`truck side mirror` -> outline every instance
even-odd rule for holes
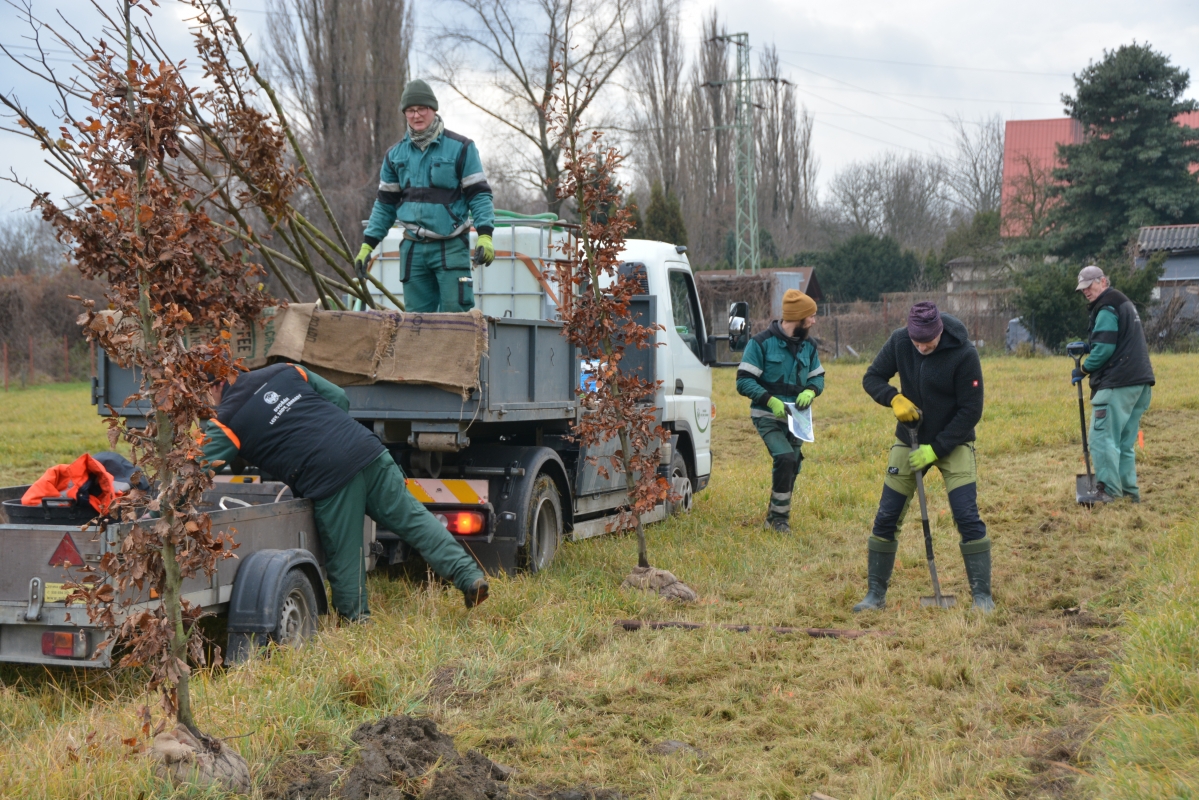
[[[735,352],[740,352],[744,350],[748,343],[750,327],[748,302],[735,302],[730,305],[728,327],[730,349]]]

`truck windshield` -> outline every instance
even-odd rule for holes
[[[701,341],[703,334],[699,320],[698,304],[694,287],[690,277],[686,272],[672,269],[669,273],[669,284],[673,318],[675,329],[697,358],[702,360]]]

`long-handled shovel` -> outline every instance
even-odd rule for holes
[[[927,561],[934,593],[931,597],[926,596],[919,598],[922,606],[935,606],[943,608],[950,608],[956,606],[956,597],[951,594],[942,594],[940,586],[935,561],[922,470],[915,470],[917,492],[919,501]],[[919,422],[912,425],[905,425],[909,433],[911,442],[911,449],[913,453],[919,448],[919,439],[918,434]]]
[[[1082,445],[1086,470],[1086,474],[1076,474],[1076,502],[1085,505],[1092,505],[1097,491],[1090,459],[1085,414],[1085,406],[1083,394],[1082,382],[1080,380],[1077,384],[1080,424],[1082,439]],[[1076,369],[1081,370],[1081,359],[1085,353],[1083,349],[1085,346],[1083,342],[1074,342],[1067,345],[1067,353],[1074,358]]]

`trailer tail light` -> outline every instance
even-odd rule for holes
[[[483,532],[486,526],[486,519],[484,513],[477,511],[454,511],[450,512],[438,513],[434,515],[447,529],[451,534],[466,535],[477,534]]]
[[[82,659],[88,657],[88,645],[86,631],[80,630],[76,632],[64,631],[47,631],[42,634],[41,645],[42,655],[51,657]]]

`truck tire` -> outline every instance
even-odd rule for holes
[[[549,475],[541,473],[536,478],[525,515],[525,529],[524,544],[518,552],[518,568],[533,575],[548,567],[552,562],[563,534],[562,504],[557,485]]]
[[[227,650],[230,662],[238,663],[267,643],[272,642],[284,647],[298,647],[316,633],[318,608],[315,592],[309,579],[301,569],[293,568],[283,577],[278,590],[278,613],[273,631],[263,634],[229,631]]]
[[[672,455],[671,461],[669,466],[668,479],[671,483],[672,492],[679,496],[676,502],[668,503],[669,514],[673,516],[688,513],[693,509],[693,485],[683,455],[676,449]]]

